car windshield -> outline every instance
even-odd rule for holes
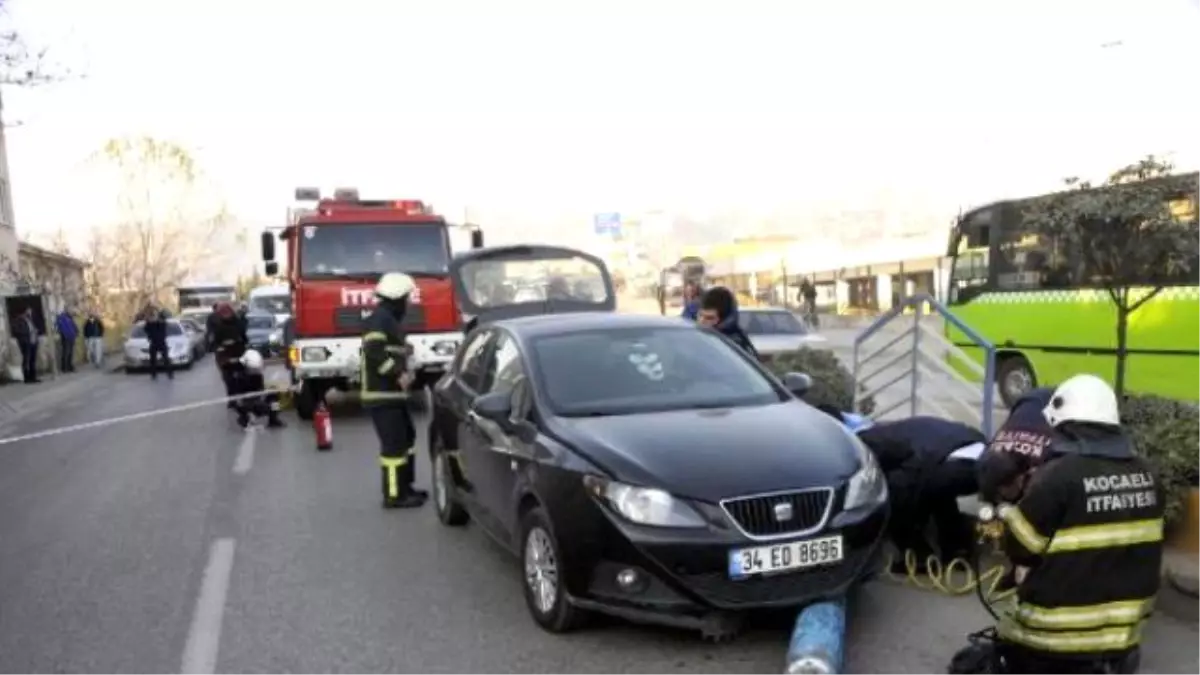
[[[533,260],[500,260],[482,259],[464,264],[460,273],[472,303],[483,309],[492,309],[503,306],[552,300],[567,300],[600,304],[610,300],[602,270],[594,262],[579,256],[540,258]]]
[[[246,324],[248,329],[270,329],[274,327],[275,323],[273,316],[265,315],[250,315],[246,317]]]
[[[744,331],[750,335],[803,335],[808,333],[807,329],[795,315],[786,311],[744,311],[739,316],[739,323]]]
[[[305,278],[376,277],[388,272],[402,272],[414,275],[447,275],[450,258],[445,225],[440,223],[379,223],[375,224],[342,224],[308,225],[300,227],[300,275]]]
[[[179,322],[171,321],[167,321],[167,336],[180,336],[184,335],[183,328]],[[138,323],[132,328],[130,337],[136,339],[142,339],[146,338],[145,327],[145,323]]]
[[[273,314],[290,314],[292,310],[292,304],[291,297],[287,295],[280,296],[264,296],[251,298],[250,303],[250,310]]]
[[[531,356],[546,402],[553,413],[563,416],[601,416],[688,409],[762,405],[784,400],[775,386],[733,347],[713,333],[690,326],[646,328],[619,328],[570,333],[533,338],[530,345]]]

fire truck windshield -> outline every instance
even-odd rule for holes
[[[299,265],[301,277],[313,279],[348,277],[374,277],[394,271],[423,276],[448,274],[450,256],[445,225],[441,223],[340,223],[320,225],[301,225],[299,229]]]

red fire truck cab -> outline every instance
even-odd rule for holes
[[[292,292],[293,312],[287,363],[296,389],[295,406],[301,418],[309,419],[329,388],[348,390],[358,386],[364,321],[375,304],[373,288],[382,274],[395,271],[410,274],[418,284],[411,297],[404,325],[412,352],[409,366],[418,379],[415,386],[428,387],[443,374],[462,339],[462,318],[449,277],[451,225],[420,200],[361,200],[354,189],[338,189],[332,198],[321,198],[319,190],[303,188],[296,190],[296,202],[316,202],[315,208],[289,209],[289,222],[281,231],[265,231],[262,237],[262,253],[268,275],[279,273],[275,253],[276,237],[286,242],[287,278]],[[472,233],[472,248],[482,247],[482,234],[477,228]]]

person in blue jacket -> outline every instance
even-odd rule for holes
[[[683,304],[681,317],[689,320],[696,321],[699,316],[701,295],[699,284],[693,281],[689,281],[684,286],[682,294]]]
[[[709,289],[701,296],[697,322],[714,330],[724,335],[748,353],[753,358],[758,359],[759,355],[747,335],[739,325],[737,302],[733,293],[725,287],[718,286]]]
[[[78,337],[78,326],[69,311],[64,309],[56,318],[56,328],[60,337],[60,372],[74,372],[74,355],[75,343]]]

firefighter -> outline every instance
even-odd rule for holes
[[[239,426],[246,428],[249,424],[251,416],[258,418],[266,417],[268,428],[281,428],[285,426],[279,416],[278,394],[267,389],[263,372],[263,356],[255,349],[247,349],[238,361],[239,368],[232,369],[235,393],[241,395],[256,392],[264,392],[258,397],[241,398],[236,402]]]
[[[1015,505],[1002,504],[996,512],[1005,525],[1004,551],[1018,568],[1015,608],[1000,615],[991,670],[1012,673],[1133,673],[1138,669],[1140,635],[1161,581],[1164,493],[1149,463],[1136,455],[1131,439],[1121,427],[1118,402],[1113,390],[1096,375],[1076,375],[1057,388],[1042,413],[1055,432],[1044,464],[1005,487],[1022,494]],[[954,664],[980,662],[963,656],[980,647],[972,646],[957,653]]]
[[[1048,459],[1054,433],[1043,412],[1053,399],[1054,390],[1050,388],[1039,388],[1030,391],[1020,397],[1012,406],[1008,417],[990,442],[979,461],[979,491],[981,501],[990,504],[1016,502],[1019,498],[1025,476],[1031,473]]]
[[[368,409],[379,441],[384,508],[417,508],[425,503],[429,493],[413,487],[415,454],[416,429],[407,406],[407,389],[414,377],[407,369],[408,348],[401,327],[410,295],[415,288],[415,281],[407,274],[392,272],[383,275],[375,288],[376,307],[367,320],[363,338],[363,356],[360,375],[362,406]]]
[[[234,378],[240,365],[238,361],[243,355],[248,345],[248,340],[244,324],[237,315],[231,304],[227,302],[221,302],[214,313],[213,336],[215,359],[222,376],[227,396],[231,397],[236,395],[236,383]],[[237,409],[236,403],[232,399],[226,403],[229,409]]]

